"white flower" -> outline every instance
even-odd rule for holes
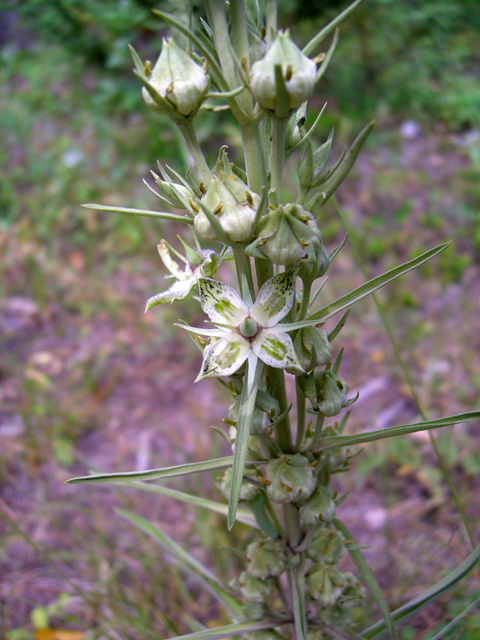
[[[262,287],[254,304],[249,308],[233,288],[226,284],[207,278],[201,278],[199,282],[202,308],[215,325],[217,329],[205,330],[189,327],[183,327],[190,331],[219,338],[205,348],[202,368],[196,381],[208,377],[233,375],[252,354],[268,365],[277,368],[295,367],[302,370],[290,338],[278,323],[288,314],[294,302],[294,271],[289,271],[269,279]]]
[[[211,275],[216,272],[221,259],[213,250],[203,250],[201,256],[194,252],[198,259],[196,260],[197,264],[193,264],[193,260],[187,261],[183,272],[179,266],[171,257],[166,243],[162,240],[157,249],[164,264],[169,271],[171,275],[166,277],[175,278],[176,280],[168,290],[154,295],[147,300],[145,312],[160,304],[177,300],[183,300],[189,295],[199,280],[207,275]]]

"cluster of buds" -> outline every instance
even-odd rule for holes
[[[173,110],[181,118],[193,117],[197,112],[207,96],[210,84],[208,72],[205,64],[201,66],[194,62],[190,56],[170,38],[163,40],[161,53],[152,70],[148,62],[145,66],[144,71],[147,81],[141,92],[147,105],[153,110],[163,114],[171,115]]]

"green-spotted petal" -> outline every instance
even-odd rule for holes
[[[261,325],[265,327],[272,327],[285,317],[292,307],[294,298],[294,273],[291,269],[268,280],[261,288],[254,305],[251,310],[251,317]]]
[[[201,371],[196,380],[196,382],[206,377],[229,376],[239,369],[246,360],[251,350],[250,343],[236,332],[232,331],[226,336],[209,346],[204,351],[204,358]]]
[[[203,278],[199,280],[200,287],[201,305],[203,310],[213,322],[237,327],[248,315],[248,309],[240,296],[233,288],[226,284],[209,278]]]
[[[147,311],[156,306],[165,303],[185,299],[190,293],[194,287],[196,282],[196,278],[192,277],[186,280],[178,280],[166,291],[156,294],[147,300],[145,311]]]
[[[263,329],[257,336],[252,344],[253,353],[267,365],[277,368],[281,368],[294,367],[300,370],[303,370],[297,358],[291,338],[285,333],[277,329]]]

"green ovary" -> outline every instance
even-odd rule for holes
[[[262,346],[262,348],[267,354],[276,359],[280,361],[284,358],[286,353],[286,349],[284,345],[279,341],[272,338],[268,338]]]

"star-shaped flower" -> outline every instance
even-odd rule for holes
[[[268,365],[277,368],[292,367],[303,370],[297,358],[291,339],[278,323],[288,314],[294,302],[294,271],[289,271],[269,279],[261,288],[254,304],[249,308],[235,290],[227,284],[207,278],[200,279],[199,283],[202,308],[215,325],[215,329],[205,330],[189,327],[183,327],[193,332],[219,338],[205,348],[202,367],[196,382],[206,377],[227,376],[236,372],[252,354]]]
[[[171,274],[167,278],[175,278],[176,280],[169,289],[150,297],[147,301],[145,312],[160,304],[177,300],[183,300],[189,295],[199,280],[207,275],[211,275],[215,273],[221,261],[221,257],[211,250],[202,250],[201,255],[190,248],[184,243],[185,248],[189,249],[183,272],[179,266],[171,257],[166,243],[162,240],[157,249],[164,264]]]

